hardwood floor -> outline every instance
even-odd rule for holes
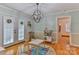
[[[23,42],[18,44],[5,48],[5,50],[6,48],[5,53],[11,55],[9,54],[14,55],[20,54],[19,53],[20,49],[22,48],[22,44],[23,46],[25,42]],[[21,48],[19,48],[20,46]]]
[[[55,50],[57,55],[78,55],[79,53],[79,48],[77,47],[71,46],[69,43],[69,39],[67,37],[63,37],[59,40],[58,41],[58,42],[52,46]]]
[[[45,44],[55,49],[56,54],[59,55],[79,55],[79,47],[70,46],[67,42],[67,39],[66,41],[67,38],[62,38],[62,39],[57,42],[58,43],[52,43],[54,44],[50,43],[44,42]],[[17,44],[13,46],[6,48],[5,47],[6,51],[6,54],[18,55],[22,50],[22,48],[26,46],[27,44],[28,46],[27,42],[22,42],[24,43]]]

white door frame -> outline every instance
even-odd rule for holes
[[[58,31],[58,18],[63,17],[69,17],[70,19],[70,45],[71,43],[71,16],[57,16],[56,19],[56,44],[58,41],[58,33],[57,35]]]

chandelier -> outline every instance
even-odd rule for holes
[[[41,16],[41,11],[38,9],[39,3],[36,3],[37,8],[33,13],[33,15],[32,15],[35,22],[38,23],[40,22]]]

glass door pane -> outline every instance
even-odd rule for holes
[[[3,40],[4,44],[3,42],[4,45],[14,42],[14,18],[9,16],[5,16],[3,19],[3,33],[4,31],[3,35],[4,41]]]
[[[19,20],[19,29],[18,36],[19,40],[23,40],[24,38],[24,20]]]

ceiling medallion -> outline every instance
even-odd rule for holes
[[[41,12],[38,8],[39,4],[40,3],[36,3],[37,9],[37,10],[34,11],[32,16],[33,16],[34,21],[37,23],[39,23],[41,18]]]

